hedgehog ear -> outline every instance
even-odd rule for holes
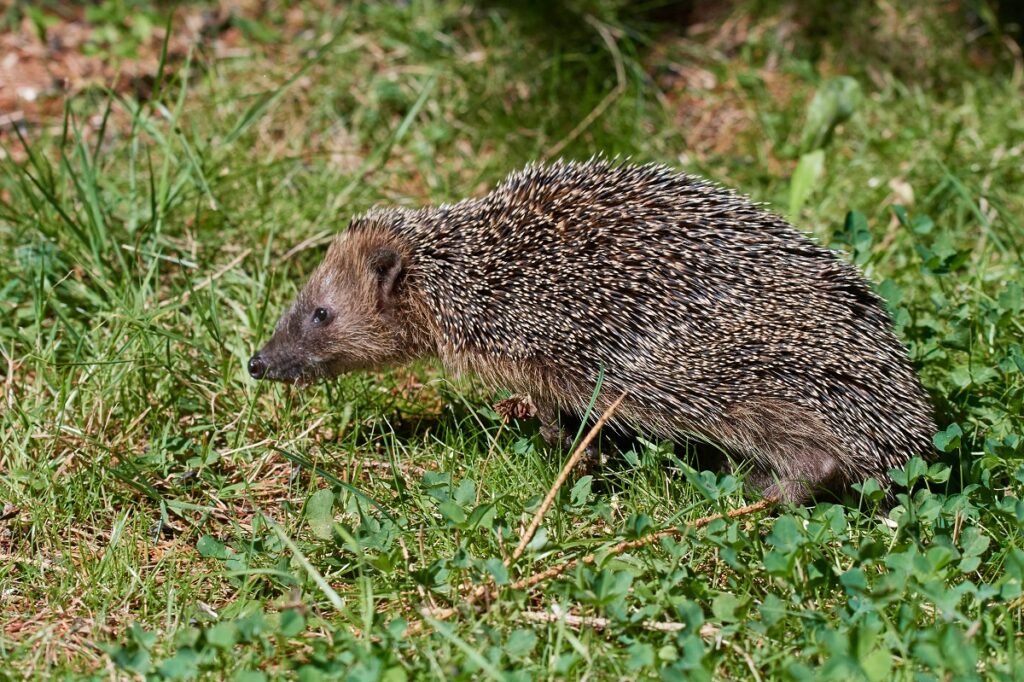
[[[387,302],[394,298],[399,282],[404,270],[404,264],[401,254],[393,249],[385,247],[376,251],[370,259],[370,265],[375,277],[381,301]]]

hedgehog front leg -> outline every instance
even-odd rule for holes
[[[538,405],[537,417],[540,425],[540,433],[545,442],[550,446],[568,449],[572,447],[574,438],[562,425],[562,415],[555,404],[547,401],[541,400]]]
[[[541,436],[549,446],[556,447],[571,448],[575,438],[561,425],[566,419],[554,402],[534,398],[525,394],[517,394],[498,402],[492,407],[505,421],[520,420],[536,417],[539,423]]]

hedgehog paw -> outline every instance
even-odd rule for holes
[[[528,419],[537,415],[538,411],[537,407],[530,396],[525,394],[518,394],[497,402],[493,407],[495,411],[505,422]]]

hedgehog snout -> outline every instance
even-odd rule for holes
[[[259,352],[258,352],[250,358],[247,365],[248,371],[251,377],[257,380],[263,379],[267,371],[267,364],[266,362]]]

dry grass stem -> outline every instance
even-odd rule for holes
[[[587,627],[597,630],[605,630],[610,629],[616,624],[607,618],[592,616],[582,616],[564,612],[556,606],[550,611],[523,611],[515,616],[519,620],[532,623],[563,623],[577,629]],[[641,622],[641,627],[646,630],[670,633],[684,631],[687,627],[685,623],[646,620]],[[719,628],[709,624],[704,624],[699,631],[700,636],[705,639],[712,639],[719,634]]]
[[[528,589],[546,580],[559,576],[581,564],[588,565],[595,563],[599,556],[608,557],[624,553],[634,549],[653,544],[666,537],[681,537],[690,529],[696,529],[707,525],[714,521],[726,518],[736,518],[767,509],[774,503],[773,499],[762,501],[721,514],[714,514],[700,518],[684,527],[667,529],[650,534],[636,540],[622,541],[606,552],[595,552],[578,559],[572,559],[511,584],[512,589]]]
[[[543,159],[548,160],[556,157],[574,140],[588,128],[617,99],[625,92],[627,85],[624,63],[616,41],[611,31],[608,27],[591,16],[587,16],[587,22],[593,26],[598,31],[613,57],[616,75],[616,85],[589,113],[569,134],[543,154]]]
[[[559,490],[568,478],[571,472],[606,422],[608,421],[625,398],[627,394],[623,393],[609,406],[585,436],[564,466],[555,482],[535,514],[529,526],[525,532],[506,565],[520,558],[542,522],[545,515],[552,505]]]
[[[252,248],[246,248],[228,263],[221,268],[216,272],[203,280],[191,290],[186,291],[178,298],[170,298],[160,301],[159,307],[163,307],[176,302],[183,305],[187,303],[193,293],[200,291],[211,285],[215,281],[219,279],[238,265],[248,256],[252,253]]]

